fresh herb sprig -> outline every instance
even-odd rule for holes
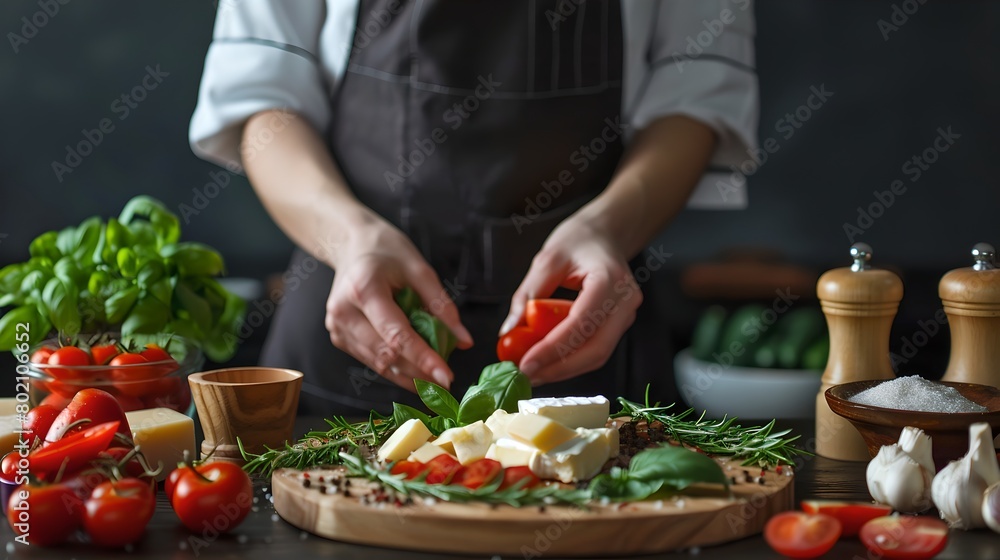
[[[808,456],[812,454],[793,445],[799,436],[786,437],[791,430],[774,431],[775,423],[774,419],[765,426],[745,427],[735,423],[736,418],[724,418],[719,420],[705,419],[704,412],[694,420],[694,408],[676,413],[670,412],[674,405],[661,406],[657,403],[650,404],[647,386],[645,405],[630,401],[622,397],[617,398],[623,409],[612,416],[629,418],[634,421],[644,421],[651,426],[655,424],[662,425],[666,435],[675,442],[697,448],[706,453],[743,459],[743,466],[757,465],[762,467],[785,464],[793,464],[796,456]]]
[[[269,477],[278,468],[306,469],[310,467],[342,464],[342,457],[345,452],[358,455],[364,455],[366,451],[381,445],[395,430],[397,426],[392,417],[385,417],[372,410],[367,422],[351,422],[339,416],[324,420],[330,425],[331,429],[326,431],[312,431],[307,433],[297,442],[293,444],[286,443],[284,448],[273,449],[267,448],[262,454],[253,454],[244,449],[240,440],[238,442],[241,453],[247,462],[243,468],[249,473],[258,472]]]

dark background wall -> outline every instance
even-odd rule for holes
[[[750,179],[750,208],[742,212],[685,212],[657,241],[673,254],[666,276],[733,245],[779,249],[790,261],[821,269],[844,264],[850,241],[843,224],[858,224],[858,207],[868,208],[898,178],[907,188],[858,238],[875,245],[879,261],[906,271],[911,279],[901,316],[930,317],[937,304],[935,283],[945,270],[967,264],[970,246],[981,239],[1000,243],[996,214],[1000,198],[995,162],[1000,151],[1000,106],[997,102],[1000,3],[843,0],[759,0],[757,7],[757,60],[762,98],[760,138],[776,140],[778,148]],[[91,215],[114,215],[135,193],[153,194],[175,209],[194,200],[218,168],[195,158],[187,146],[187,132],[214,17],[213,3],[189,1],[144,3],[68,1],[53,17],[36,16],[42,9],[35,0],[8,0],[0,4],[0,29],[7,38],[0,46],[0,103],[4,133],[0,135],[0,265],[26,258],[28,241],[43,231],[74,224]],[[212,244],[225,255],[231,275],[260,278],[282,269],[291,245],[270,221],[244,178],[227,174],[230,183],[183,227],[185,238]],[[72,171],[57,178],[52,162],[66,162],[66,145],[76,145],[106,117],[114,127]],[[940,127],[961,135],[915,182],[903,164],[932,145]],[[789,136],[779,120],[805,103],[814,86],[834,94]],[[142,82],[149,66],[168,74],[126,117],[116,99]],[[47,20],[32,36],[21,18]],[[884,34],[878,21],[894,22],[899,27]],[[15,48],[10,45],[12,32],[28,39]]]

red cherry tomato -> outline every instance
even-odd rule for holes
[[[518,364],[530,348],[542,338],[533,330],[529,327],[525,326],[517,326],[499,338],[497,349],[497,355],[500,361],[509,361]]]
[[[461,466],[459,462],[448,454],[442,454],[430,460],[426,465],[428,473],[425,479],[428,484],[448,484]]]
[[[170,376],[148,382],[155,383],[155,388],[151,394],[145,395],[142,399],[144,408],[151,408],[166,407],[182,413],[186,413],[191,403],[191,397],[190,388],[184,379],[178,377]]]
[[[404,460],[394,464],[389,473],[396,475],[404,473],[406,481],[414,479],[427,470],[427,466],[421,462]]]
[[[117,344],[112,343],[102,345],[92,346],[90,349],[90,353],[94,364],[99,365],[106,365],[116,356],[120,353]]]
[[[18,475],[19,463],[22,458],[19,451],[16,450],[6,453],[0,461],[0,471],[4,480],[12,483],[17,479]],[[27,461],[25,458],[25,463],[27,466]]]
[[[132,437],[131,430],[124,412],[121,406],[112,394],[99,389],[90,388],[81,390],[77,393],[67,407],[63,409],[52,424],[45,438],[47,443],[55,442],[64,436],[67,431],[79,431],[96,424],[113,421],[119,422],[119,432],[131,442]],[[70,428],[71,424],[83,419],[89,419],[90,423]]]
[[[65,474],[73,473],[85,466],[109,446],[119,428],[119,421],[114,421],[96,425],[79,432],[75,432],[32,452],[29,456],[30,470],[33,475],[42,479],[51,480],[62,469]]]
[[[53,347],[47,346],[43,346],[37,350],[31,355],[30,360],[31,363],[40,364],[47,364],[50,356],[57,350]]]
[[[872,519],[888,515],[893,511],[890,506],[868,502],[849,502],[830,500],[807,500],[800,503],[802,511],[812,514],[822,513],[836,518],[842,523],[842,537],[850,537],[857,536],[862,526]]]
[[[535,486],[541,482],[539,477],[532,472],[528,466],[518,466],[505,468],[503,474],[504,478],[498,490],[504,490],[514,486],[523,480],[527,481],[522,484],[521,488],[529,488]]]
[[[764,539],[777,553],[793,558],[813,558],[823,555],[833,547],[841,533],[841,524],[836,518],[823,514],[809,514],[797,511],[787,511],[774,515],[764,527]]]
[[[90,354],[80,348],[72,346],[66,346],[54,351],[49,358],[47,363],[51,366],[88,366],[93,365]],[[85,381],[88,380],[89,374],[86,370],[75,369],[72,367],[51,367],[46,369],[47,373],[58,380],[73,382]]]
[[[458,484],[470,489],[476,489],[495,480],[500,475],[503,470],[502,466],[499,462],[487,458],[483,458],[461,468],[453,477],[451,483]]]
[[[64,484],[46,484],[30,483],[17,487],[13,492],[7,505],[7,519],[16,535],[26,535],[26,540],[32,544],[42,546],[54,546],[63,543],[80,527],[82,519],[83,502]]]
[[[859,536],[864,546],[881,558],[919,560],[932,558],[941,552],[947,544],[948,536],[948,526],[941,520],[926,516],[886,516],[871,520],[861,528]]]
[[[61,411],[63,409],[72,401],[72,397],[66,397],[56,393],[51,393],[42,400],[39,405],[40,406],[44,405],[51,406]]]
[[[157,385],[154,381],[162,375],[160,369],[153,366],[142,366],[149,361],[139,353],[122,353],[111,360],[110,365],[115,368],[110,372],[116,390],[123,394],[139,398],[156,393]]]
[[[28,411],[23,424],[23,429],[26,433],[23,436],[24,440],[28,442],[29,446],[35,444],[35,439],[44,440],[51,426],[62,410],[51,405],[45,404],[41,404]]]
[[[138,541],[142,536],[155,508],[155,498],[149,482],[133,478],[126,478],[116,482],[110,481],[102,483],[96,487],[85,505],[85,513],[83,519],[83,526],[95,544],[107,547],[121,547]]]
[[[534,299],[527,302],[525,312],[525,322],[527,326],[539,334],[539,339],[548,334],[551,330],[568,316],[573,301],[561,299]]]
[[[204,531],[212,529],[221,533],[235,528],[244,520],[251,508],[253,496],[252,482],[247,474],[238,466],[230,462],[216,461],[195,467],[185,466],[177,469],[184,471],[178,477],[173,487],[171,503],[180,520],[190,531],[200,534]]]

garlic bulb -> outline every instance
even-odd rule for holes
[[[970,447],[968,453],[960,460],[949,463],[934,479],[932,485],[932,498],[942,517],[953,529],[973,529],[987,526],[983,514],[984,493],[989,486],[1000,481],[1000,470],[993,446],[993,438],[990,426],[985,423],[977,423],[970,426]]]
[[[869,463],[866,473],[867,486],[872,497],[878,502],[886,504],[899,512],[918,513],[931,508],[931,484],[935,471],[931,451],[931,438],[917,428],[905,427],[900,436],[898,443],[882,447],[874,459]]]
[[[1000,533],[1000,481],[989,486],[984,493],[982,508],[982,514],[984,521],[989,528],[996,532]]]

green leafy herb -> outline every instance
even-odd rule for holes
[[[443,322],[423,309],[420,297],[412,288],[407,287],[396,293],[395,300],[407,316],[411,326],[417,334],[427,342],[429,346],[446,361],[457,345],[457,339]]]
[[[735,423],[736,418],[724,418],[720,420],[705,419],[704,414],[693,419],[694,408],[675,414],[670,412],[674,405],[661,406],[657,403],[649,404],[648,386],[644,405],[618,397],[622,409],[613,417],[625,417],[638,421],[644,421],[651,426],[662,425],[667,436],[675,442],[694,447],[708,454],[741,458],[745,466],[751,465],[766,466],[782,464],[793,464],[796,455],[811,455],[807,452],[792,445],[800,436],[786,437],[791,430],[774,431],[775,421],[760,427],[743,427]]]
[[[417,392],[421,400],[431,411],[436,413],[441,416],[454,419],[458,417],[459,407],[459,403],[451,394],[448,390],[436,384],[420,379],[414,379]]]
[[[644,500],[657,495],[681,491],[695,483],[713,483],[728,486],[728,481],[719,464],[709,457],[678,446],[668,445],[643,450],[632,458],[628,470],[614,467],[610,473],[599,475],[592,480],[589,487],[595,496],[605,496],[613,500],[628,501]]]
[[[450,427],[467,425],[479,421],[484,421],[495,411],[501,408],[509,412],[516,412],[518,400],[531,398],[531,388],[529,380],[510,362],[502,362],[485,367],[476,385],[471,386],[459,402],[444,388],[434,383],[418,379],[415,382],[418,394],[427,408],[439,416],[432,418],[405,405],[394,404],[394,416],[398,424],[408,419],[419,418],[435,435]]]
[[[179,219],[160,202],[148,196],[137,196],[127,203],[118,218],[109,218],[106,223],[98,217],[87,218],[78,226],[42,233],[29,244],[29,261],[9,265],[0,270],[0,306],[13,306],[0,322],[0,350],[11,350],[15,344],[15,328],[18,323],[31,322],[28,343],[35,344],[54,334],[61,339],[83,333],[121,332],[124,337],[169,332],[192,339],[214,361],[224,361],[233,355],[239,340],[235,335],[242,324],[246,303],[224,289],[213,277],[224,272],[223,259],[217,252],[202,244],[180,241]]]

